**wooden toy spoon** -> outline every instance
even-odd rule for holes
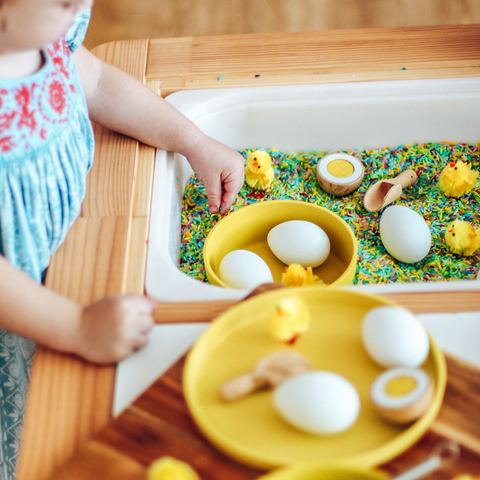
[[[223,400],[227,401],[231,401],[239,399],[253,392],[263,388],[273,388],[291,376],[296,375],[312,370],[312,366],[308,360],[300,354],[294,351],[286,350],[282,350],[273,353],[259,360],[252,372],[232,378],[220,386],[220,395]]]
[[[393,179],[381,180],[372,185],[367,191],[364,197],[364,205],[366,210],[372,212],[377,211],[398,199],[401,195],[402,189],[410,186],[414,184],[418,178],[416,172],[412,170],[405,170]]]
[[[391,480],[416,480],[422,478],[426,475],[456,462],[460,456],[460,447],[456,442],[450,441],[444,441],[437,445],[434,449],[431,456],[427,460],[422,462],[402,473],[391,478]]]

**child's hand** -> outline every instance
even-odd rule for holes
[[[127,295],[118,295],[106,297],[99,301],[83,309],[83,314],[80,322],[76,353],[90,361],[98,363],[111,363],[116,362],[128,356],[135,351],[145,346],[148,342],[148,336],[154,325],[152,314],[157,304],[148,298],[137,295],[129,294]]]
[[[210,213],[216,213],[221,212],[223,216],[228,212],[238,193],[244,182],[244,159],[239,153],[203,134],[193,148],[187,155],[188,160],[200,181],[204,183],[206,189]]]

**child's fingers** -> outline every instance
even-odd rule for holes
[[[222,188],[221,181],[219,177],[215,179],[206,178],[203,182],[206,190],[209,209],[210,213],[218,213],[222,202]]]
[[[228,213],[235,199],[236,195],[236,193],[226,190],[225,190],[222,198],[221,209],[221,213],[224,214]]]
[[[242,186],[244,180],[243,173],[243,167],[239,170],[234,171],[227,176],[223,183],[223,193],[221,206],[222,214],[226,214],[229,210],[235,200],[238,193]]]
[[[149,342],[149,335],[145,334],[141,335],[139,335],[135,340],[132,345],[132,352],[135,351],[139,350],[145,347]]]

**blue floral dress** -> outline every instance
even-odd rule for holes
[[[64,240],[69,229],[79,214],[85,191],[85,179],[93,161],[94,139],[79,76],[71,55],[82,43],[87,28],[90,11],[78,16],[64,38],[45,48],[43,52],[44,63],[41,69],[30,77],[15,79],[0,78],[0,251],[12,264],[40,282],[52,255]],[[0,329],[0,480],[13,479],[19,454],[21,430],[25,409],[29,378],[35,347],[33,342]]]

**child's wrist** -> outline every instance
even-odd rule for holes
[[[63,352],[81,355],[83,339],[82,330],[82,325],[83,307],[76,302],[67,299],[67,302],[62,310],[60,322],[62,322],[61,328],[59,330],[58,335],[54,335],[53,341],[55,343],[52,347]]]
[[[196,156],[197,154],[203,147],[204,142],[209,139],[201,130],[197,129],[192,134],[187,136],[185,140],[185,143],[178,148],[177,151],[188,159]]]

